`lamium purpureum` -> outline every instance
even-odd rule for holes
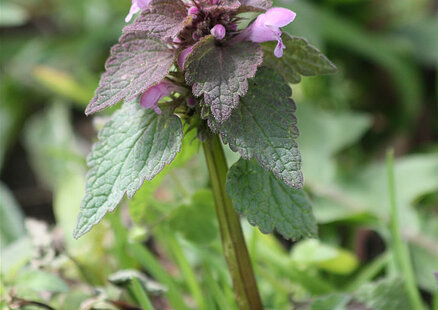
[[[91,169],[87,178],[86,192],[74,234],[76,239],[86,233],[110,211],[114,210],[125,194],[131,199],[146,180],[150,180],[172,161],[180,150],[184,132],[195,130],[204,147],[223,242],[239,305],[243,309],[259,309],[261,304],[236,211],[266,234],[275,230],[288,239],[316,236],[316,227],[310,204],[302,188],[301,158],[296,141],[299,133],[294,115],[296,108],[289,83],[299,83],[302,77],[336,72],[335,66],[305,39],[284,33],[281,29],[294,21],[296,13],[284,8],[273,8],[269,0],[134,0],[125,21],[129,22],[138,13],[137,18],[123,29],[123,34],[112,50],[94,97],[86,109],[87,116],[123,101],[123,105],[104,126],[88,160]],[[241,155],[241,159],[228,170],[223,153],[222,142]],[[249,21],[243,17],[251,13],[255,20]]]

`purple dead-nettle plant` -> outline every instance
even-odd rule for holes
[[[91,169],[87,178],[86,191],[74,236],[79,238],[101,220],[108,211],[113,211],[125,195],[129,198],[171,162],[180,150],[184,132],[195,130],[203,145],[208,167],[224,245],[233,251],[225,251],[240,305],[245,308],[245,301],[257,309],[257,296],[248,296],[247,286],[253,284],[252,272],[237,272],[251,267],[241,233],[239,220],[229,218],[235,216],[233,208],[266,234],[275,230],[288,239],[316,236],[316,226],[309,201],[302,189],[301,157],[296,140],[299,134],[290,84],[299,83],[302,77],[336,72],[336,68],[329,60],[303,38],[292,36],[284,32],[284,28],[294,21],[296,13],[284,8],[273,8],[270,0],[133,0],[126,22],[136,19],[123,29],[123,34],[112,50],[94,97],[86,109],[87,116],[123,101],[123,105],[103,128],[88,160]],[[241,155],[241,159],[228,170],[223,153],[222,142]]]

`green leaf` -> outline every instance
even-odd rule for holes
[[[269,233],[276,229],[281,235],[287,239],[297,239],[301,237],[315,237],[317,234],[317,226],[312,211],[311,204],[306,194],[303,190],[290,188],[274,177],[272,173],[266,171],[256,162],[252,160],[248,161],[241,158],[237,163],[232,166],[228,174],[226,188],[236,210],[239,214],[246,215],[250,224],[258,227],[264,233]]]
[[[335,274],[349,274],[357,268],[359,263],[355,255],[349,251],[331,246],[326,244],[322,244],[319,240],[305,240],[295,245],[292,251],[292,259],[303,266],[316,267]]]
[[[14,141],[21,126],[21,123],[27,112],[27,105],[22,101],[23,97],[21,91],[17,91],[16,97],[13,95],[16,85],[13,81],[11,82],[4,78],[2,78],[0,84],[0,171],[2,169],[6,153]]]
[[[405,292],[403,281],[398,278],[388,278],[375,283],[364,284],[354,295],[354,299],[365,305],[368,309],[379,310],[411,310],[410,303]]]
[[[311,76],[335,73],[337,70],[336,66],[332,63],[316,48],[309,44],[309,43],[306,39],[298,37],[293,37],[283,32],[282,39],[286,47],[283,57],[277,58],[273,53],[277,42],[268,42],[263,44],[262,46],[264,54],[263,64],[280,72],[289,83],[299,83],[301,80],[301,76]]]
[[[35,291],[64,292],[68,291],[68,287],[66,283],[60,278],[54,274],[40,270],[24,270],[18,277],[15,284],[18,288],[29,289]]]
[[[335,176],[336,170],[334,159],[335,154],[358,141],[371,126],[371,119],[368,115],[361,113],[355,113],[348,111],[329,112],[309,103],[304,103],[299,105],[296,115],[299,120],[300,137],[298,138],[298,142],[302,156],[305,160],[302,168],[303,172],[306,177],[307,184],[312,182],[331,184]]]
[[[296,127],[295,104],[291,98],[291,90],[278,73],[270,69],[261,68],[254,79],[250,81],[248,92],[246,96],[242,98],[238,109],[234,110],[229,119],[221,125],[214,124],[214,120],[210,119],[210,123],[213,123],[212,127],[218,127],[224,143],[228,143],[231,149],[239,152],[244,159],[256,158],[262,167],[271,172],[290,187],[301,188],[303,183],[301,168],[301,156],[295,141],[299,134],[298,128]]]
[[[7,187],[0,182],[0,250],[7,246],[11,243],[24,236],[25,234],[24,221],[24,217],[19,206],[14,197]]]
[[[192,196],[191,203],[186,205],[183,205],[174,210],[171,215],[170,224],[173,230],[180,232],[183,237],[188,240],[200,244],[205,244],[217,239],[218,232],[217,223],[215,215],[213,196],[210,190],[200,190]]]
[[[29,17],[27,13],[24,8],[19,5],[13,3],[9,3],[2,1],[0,4],[0,27],[11,27],[24,25],[28,21]]]
[[[82,164],[72,160],[68,160],[65,154],[77,156],[78,149],[70,119],[70,113],[67,106],[62,104],[52,104],[43,111],[33,116],[26,124],[24,132],[24,143],[32,167],[41,181],[51,189],[55,188],[66,174],[78,169],[82,171]],[[56,156],[56,153],[62,153],[62,156]]]
[[[438,262],[437,258],[438,254],[438,242],[436,236],[438,236],[438,218],[432,214],[421,214],[421,234],[416,235],[415,237],[422,236],[434,249],[427,249],[419,245],[420,244],[411,243],[411,250],[412,260],[414,267],[415,275],[418,283],[421,288],[426,289],[433,293],[437,288],[437,283],[433,273],[438,271]]]
[[[151,295],[158,296],[166,292],[168,289],[161,284],[149,278],[145,275],[137,270],[126,269],[124,270],[120,270],[110,275],[108,279],[112,284],[123,287],[124,286],[128,286],[135,278],[138,279],[144,289]]]
[[[167,175],[175,169],[183,167],[186,163],[198,153],[200,146],[199,140],[196,137],[196,130],[191,130],[185,134],[182,143],[181,150],[177,155],[171,164],[163,168],[163,169],[152,181],[146,181],[134,196],[129,202],[129,209],[132,220],[137,224],[143,225],[146,213],[148,212],[150,203],[155,200],[154,195],[157,190],[160,186]],[[191,174],[192,178],[193,180],[193,174]]]
[[[41,65],[37,65],[32,69],[32,74],[37,81],[51,91],[56,94],[72,100],[82,107],[87,105],[92,97],[94,90],[89,86],[83,84],[78,81],[70,74],[53,68],[48,66]]]
[[[229,46],[225,46],[217,44],[213,36],[207,36],[199,42],[193,47],[193,51],[187,58],[185,66],[186,72],[185,78],[188,84],[193,86],[193,94],[198,97],[203,95],[204,102],[209,107],[215,119],[220,123],[229,118],[232,112],[239,104],[239,97],[243,96],[247,93],[248,87],[248,79],[254,77],[258,67],[262,62],[262,52],[258,44],[247,42],[238,43]]]
[[[89,231],[93,226],[99,222],[108,211],[113,211],[126,193],[130,199],[141,186],[145,180],[150,180],[175,158],[180,149],[183,134],[181,121],[176,115],[170,115],[168,111],[163,111],[163,115],[157,115],[152,109],[142,109],[138,102],[134,101],[124,105],[103,128],[99,135],[99,142],[94,146],[91,154],[88,159],[88,163],[92,168],[87,176],[86,194],[82,204],[80,213],[74,235],[77,238]]]
[[[319,298],[313,302],[308,310],[344,310],[348,309],[346,307],[348,303],[351,298],[347,295],[343,294],[334,294],[330,295]]]

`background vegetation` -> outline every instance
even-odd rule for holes
[[[34,301],[59,309],[124,309],[149,308],[149,298],[155,309],[236,309],[230,280],[220,245],[205,162],[194,137],[186,137],[184,151],[161,175],[144,185],[132,201],[126,201],[97,227],[78,241],[73,240],[72,232],[83,194],[86,170],[85,159],[96,133],[111,112],[101,113],[98,117],[86,118],[83,112],[95,89],[110,47],[117,41],[130,5],[128,0],[3,0],[0,4],[0,172],[1,307],[19,307]],[[438,310],[438,291],[433,272],[438,270],[438,21],[436,0],[297,0],[277,2],[277,6],[286,6],[297,12],[297,20],[288,27],[289,33],[305,37],[326,53],[339,69],[337,75],[305,79],[292,87],[297,104],[305,188],[311,197],[319,227],[319,240],[287,241],[278,236],[264,235],[248,225],[244,227],[264,303],[267,309],[335,309],[367,307],[373,309],[408,309],[418,287],[425,305]],[[385,155],[393,147],[396,161],[385,160]],[[400,218],[400,232],[393,228],[396,217]],[[395,190],[389,185],[394,169]],[[229,152],[229,165],[238,157]]]

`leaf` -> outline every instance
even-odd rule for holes
[[[85,113],[88,115],[99,111],[105,108],[114,105],[123,99],[130,101],[154,84],[162,80],[167,74],[174,60],[174,52],[170,49],[160,39],[151,37],[147,32],[137,31],[124,34],[120,39],[118,44],[111,49],[111,56],[107,61],[105,66],[106,72],[102,75],[99,86],[94,97],[88,106]]]
[[[141,15],[137,18],[133,24],[126,26],[123,30],[123,32],[128,32],[139,31],[148,32],[149,35],[153,37],[159,38],[164,41],[168,38],[174,38],[184,27],[187,17],[187,9],[183,2],[179,0],[154,0],[150,2],[150,10],[144,10]]]
[[[22,91],[17,91],[16,97],[11,95],[13,89],[17,86],[14,81],[10,82],[3,78],[2,79],[0,85],[0,172],[4,163],[6,153],[15,140],[18,132],[20,130],[21,124],[27,113],[28,108],[27,107],[22,100],[24,99],[23,96]]]
[[[346,307],[350,299],[349,295],[343,294],[333,294],[327,296],[321,297],[314,301],[311,305],[308,310],[344,310],[348,309]]]
[[[300,135],[298,142],[304,160],[302,169],[306,179],[307,183],[314,182],[331,184],[336,173],[336,167],[334,157],[337,153],[349,146],[357,142],[371,126],[371,117],[363,113],[354,113],[350,111],[336,111],[336,113],[324,110],[310,103],[304,103],[299,105],[299,109],[296,113],[297,117],[300,121]]]
[[[28,21],[29,17],[24,7],[16,4],[2,1],[0,4],[0,27],[14,27],[24,25]]]
[[[94,90],[79,82],[70,74],[47,66],[41,65],[37,65],[32,69],[32,74],[37,81],[44,86],[54,93],[60,95],[64,97],[72,100],[82,107],[87,105],[92,97]]]
[[[143,225],[144,223],[145,216],[149,209],[148,206],[154,199],[154,195],[155,193],[162,183],[164,178],[173,170],[185,166],[185,164],[197,154],[200,148],[200,144],[198,139],[196,139],[196,130],[190,130],[192,131],[186,132],[182,141],[181,151],[176,156],[172,163],[164,168],[153,180],[145,182],[140,189],[129,202],[129,209],[132,220],[137,224]],[[193,173],[190,178],[193,180]]]
[[[13,195],[7,187],[0,181],[0,246],[0,250],[4,249],[7,246],[11,243],[24,236],[25,235],[24,220],[24,216],[20,208]]]
[[[270,0],[240,0],[241,5],[245,8],[254,9],[258,9],[262,11],[265,10],[269,9],[272,5],[272,1]]]
[[[180,149],[182,137],[182,125],[180,119],[174,115],[170,115],[166,112],[158,116],[153,110],[141,108],[137,101],[133,101],[124,105],[103,128],[99,135],[99,142],[94,146],[91,154],[88,159],[88,163],[92,168],[87,177],[86,194],[81,207],[81,211],[74,234],[75,238],[80,237],[91,229],[93,225],[98,223],[108,211],[113,211],[126,192],[129,199],[141,186],[145,180],[150,180],[175,158]]]
[[[1,255],[0,274],[4,277],[4,281],[13,280],[18,272],[24,266],[31,260],[33,253],[34,255],[33,249],[34,250],[31,242],[27,236],[24,236],[5,247],[1,247]]]
[[[312,239],[313,240],[304,240],[294,246],[292,252],[292,259],[299,264],[313,268],[316,267],[331,273],[345,275],[352,273],[358,266],[358,260],[354,254],[349,251],[331,246]]]
[[[192,196],[190,204],[180,206],[171,213],[170,224],[173,230],[180,232],[184,238],[198,244],[204,244],[209,243],[216,239],[218,234],[217,222],[215,216],[213,196],[210,190],[200,190]]]
[[[268,42],[263,44],[262,47],[264,54],[263,64],[280,72],[289,83],[299,83],[301,80],[301,75],[306,76],[311,76],[335,73],[337,70],[336,66],[329,61],[320,51],[308,43],[306,39],[298,37],[293,37],[283,32],[282,39],[286,47],[283,57],[277,58],[273,53],[277,42]]]
[[[256,78],[250,81],[248,94],[242,98],[238,109],[234,111],[228,120],[222,124],[219,128],[224,143],[228,143],[233,151],[238,151],[244,159],[254,158],[267,170],[272,172],[279,179],[291,187],[300,188],[303,184],[303,179],[301,171],[301,157],[295,140],[299,134],[294,113],[296,109],[295,103],[290,99],[291,90],[278,73],[270,69],[263,68],[258,71]]]
[[[365,305],[367,309],[380,310],[407,310],[411,309],[409,300],[407,299],[407,295],[405,291],[404,285],[402,280],[398,278],[388,278],[375,283],[364,284],[354,295],[355,295],[354,299]]]
[[[434,292],[437,288],[437,281],[434,276],[434,272],[438,271],[438,262],[437,258],[438,254],[438,244],[436,236],[438,236],[438,218],[432,214],[426,213],[421,214],[421,235],[419,234],[415,236],[417,239],[421,236],[426,236],[422,238],[429,243],[432,241],[431,245],[433,246],[434,251],[429,250],[414,243],[411,243],[411,247],[410,252],[412,256],[412,260],[414,267],[415,275],[418,283],[421,288]]]
[[[58,104],[52,104],[43,111],[33,116],[26,124],[24,131],[24,143],[31,165],[39,180],[51,189],[55,189],[64,175],[74,170],[82,170],[82,163],[75,161],[69,160],[65,154],[73,155],[77,156],[80,151],[73,130],[70,119],[70,111],[66,105]],[[55,152],[63,152],[62,156],[55,156]]]
[[[372,283],[368,283],[360,287],[353,295],[349,295],[341,293],[328,295],[317,299],[311,303],[309,310],[320,310],[331,309],[335,310],[358,309],[381,310],[410,310],[410,304],[406,296],[403,283],[400,278],[388,278]]]
[[[154,296],[158,296],[166,292],[167,288],[161,284],[151,279],[142,273],[136,270],[128,269],[123,269],[125,270],[120,270],[110,275],[108,279],[114,285],[122,287],[130,285],[134,279],[138,279],[144,289],[150,294]]]
[[[54,274],[40,270],[24,270],[18,277],[15,284],[18,288],[23,288],[28,289],[39,292],[43,291],[54,292],[67,292],[68,288],[67,284],[60,278]]]
[[[220,124],[230,117],[232,110],[238,106],[240,96],[244,96],[247,92],[248,88],[248,79],[254,77],[258,67],[262,62],[262,52],[258,44],[248,42],[244,42],[227,46],[220,45],[216,43],[214,37],[210,35],[204,38],[194,46],[193,51],[187,58],[185,66],[186,70],[186,80],[189,85],[193,85],[193,94],[198,97],[203,95],[205,104],[210,108],[213,116]]]
[[[317,226],[312,211],[311,204],[306,194],[303,190],[290,188],[274,177],[272,173],[266,171],[255,161],[248,161],[241,158],[237,163],[232,166],[228,174],[226,186],[227,192],[231,199],[236,210],[239,214],[246,215],[250,224],[258,227],[264,233],[271,233],[274,229],[287,239],[297,239],[301,237],[315,237],[317,234]]]

